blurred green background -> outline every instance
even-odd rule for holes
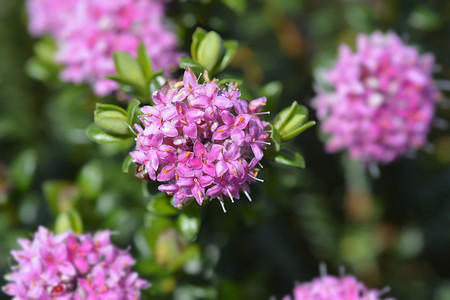
[[[32,67],[29,59],[40,52],[37,42],[29,37],[26,28],[27,19],[23,0],[0,0],[0,254],[0,273],[5,275],[14,263],[9,251],[17,247],[17,237],[29,237],[40,224],[53,228],[57,214],[75,208],[82,217],[85,231],[110,229],[115,232],[114,241],[122,247],[131,246],[131,251],[138,260],[137,270],[154,284],[144,297],[159,299],[267,299],[271,296],[280,297],[291,292],[295,281],[308,281],[317,276],[319,262],[326,262],[329,273],[338,274],[341,266],[371,287],[391,287],[390,296],[402,300],[450,300],[450,131],[443,126],[431,129],[429,149],[380,168],[380,178],[370,178],[357,163],[347,161],[342,154],[325,154],[317,125],[289,144],[303,154],[307,165],[306,169],[286,168],[265,160],[261,176],[266,182],[252,184],[252,204],[243,199],[227,207],[227,214],[223,213],[217,200],[198,208],[194,203],[180,213],[166,206],[168,200],[159,196],[155,185],[147,186],[133,176],[120,171],[129,144],[97,145],[87,139],[83,130],[92,120],[92,112],[97,101],[113,103],[115,99],[96,99],[87,86],[75,86],[58,82],[54,73]],[[250,97],[270,94],[268,107],[274,114],[295,100],[307,105],[314,96],[313,81],[317,70],[332,66],[339,43],[353,44],[357,33],[392,30],[423,52],[434,52],[437,63],[435,79],[450,81],[450,1],[398,0],[348,0],[344,1],[298,0],[206,0],[196,1],[168,2],[168,15],[180,38],[180,47],[188,52],[191,34],[197,26],[216,31],[226,39],[237,39],[241,46],[227,74],[244,78],[244,92]],[[444,98],[437,111],[437,118],[450,120],[449,104]]]

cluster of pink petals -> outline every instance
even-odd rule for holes
[[[143,165],[150,179],[165,183],[159,186],[160,190],[174,195],[174,206],[195,198],[200,205],[207,198],[218,198],[223,205],[223,194],[232,200],[239,197],[240,190],[244,192],[250,200],[248,183],[256,179],[258,170],[256,166],[263,157],[262,149],[268,144],[269,134],[264,128],[269,124],[259,119],[260,111],[267,101],[265,97],[248,102],[240,98],[240,90],[231,88],[221,90],[215,82],[199,84],[193,72],[188,68],[184,75],[184,79],[165,91],[159,90],[153,96],[154,106],[146,106],[142,108],[143,114],[139,117],[145,127],[136,126],[138,132],[136,150],[130,154],[138,164]]]
[[[55,38],[58,48],[56,56],[56,60],[64,65],[64,69],[61,74],[62,80],[77,83],[86,82],[92,84],[97,95],[103,96],[118,88],[116,82],[103,78],[107,75],[116,74],[113,59],[113,53],[117,51],[125,51],[135,56],[140,43],[144,42],[152,59],[154,70],[161,68],[168,71],[177,65],[180,54],[175,49],[177,42],[176,35],[167,29],[164,23],[164,0],[28,0],[27,5],[30,19],[29,28],[31,33],[36,36],[44,34],[50,34]]]
[[[293,291],[293,297],[289,296],[285,296],[282,300],[382,300],[381,295],[385,292],[373,289],[369,289],[362,283],[357,281],[357,279],[353,276],[347,275],[339,278],[333,276],[327,275],[314,279],[313,281],[296,285]]]
[[[107,299],[111,300],[140,299],[140,290],[149,287],[149,283],[139,278],[137,273],[131,272],[131,266],[135,263],[128,251],[117,248],[111,243],[109,231],[99,232],[93,236],[87,234],[83,235],[70,232],[54,235],[43,227],[39,227],[32,241],[25,239],[18,240],[22,250],[12,251],[13,256],[19,264],[12,267],[12,272],[6,276],[7,281],[12,281],[3,288],[4,292],[15,297],[12,299],[67,300],[76,300],[87,299],[92,300]]]
[[[399,37],[393,33],[384,34],[376,32],[371,35],[358,35],[357,48],[354,54],[346,44],[340,47],[338,61],[334,68],[325,73],[325,78],[331,85],[334,91],[328,92],[321,87],[313,103],[322,122],[321,130],[330,135],[325,148],[330,152],[347,149],[351,157],[369,163],[388,163],[407,152],[419,148],[425,144],[439,94],[431,78],[434,59],[429,53],[421,56],[415,48],[405,45]]]

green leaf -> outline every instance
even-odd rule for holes
[[[148,83],[147,84],[149,93],[149,97],[150,96],[155,92],[160,89],[162,85],[164,85],[167,80],[162,74],[163,74],[163,71],[162,70],[158,70],[158,71],[152,74],[148,79]]]
[[[138,55],[137,60],[146,79],[147,78],[153,73],[152,66],[152,61],[148,54],[145,44],[142,41],[138,49]]]
[[[121,107],[116,105],[108,104],[106,104],[96,103],[96,107],[95,111],[97,112],[112,111],[116,111],[121,113],[126,116],[128,112]]]
[[[310,121],[305,124],[308,118],[308,111],[306,107],[298,104],[297,102],[293,102],[291,106],[282,110],[279,114],[276,115],[274,119],[271,123],[275,129],[277,129],[282,141],[285,141],[293,138],[308,128],[314,125],[315,123],[314,121]]]
[[[203,65],[211,74],[218,61],[220,53],[222,49],[222,40],[220,36],[214,31],[208,32],[200,43],[197,50],[197,61],[202,65]]]
[[[75,209],[76,204],[79,200],[81,194],[78,186],[70,182],[62,180],[44,181],[43,188],[44,195],[52,211],[55,215],[69,210]]]
[[[96,198],[100,195],[102,187],[103,182],[102,177],[103,172],[101,163],[98,161],[91,161],[83,166],[80,171],[77,178],[77,182],[83,194],[84,195],[92,199]]]
[[[231,62],[235,55],[236,51],[238,47],[238,42],[233,40],[228,40],[223,42],[223,47],[225,48],[225,52],[222,58],[219,66],[217,70],[217,72],[219,72],[225,69]]]
[[[133,158],[128,154],[124,160],[123,161],[121,170],[123,171],[121,172],[128,173],[129,171],[130,166],[133,164]]]
[[[133,87],[135,83],[131,80],[121,76],[121,75],[114,74],[112,75],[108,75],[104,77],[104,78],[113,80],[120,84],[120,85],[131,86]]]
[[[117,73],[123,78],[133,83],[132,85],[139,86],[137,87],[143,88],[145,85],[145,77],[142,70],[138,63],[129,53],[122,51],[116,51],[113,55]]]
[[[314,121],[309,121],[301,126],[291,130],[283,135],[282,140],[289,140],[295,137],[307,129],[315,125],[317,123]]]
[[[89,139],[97,143],[118,143],[122,141],[128,137],[118,136],[117,136],[107,133],[94,123],[91,123],[86,129],[86,134]]]
[[[140,111],[140,106],[139,108],[140,102],[140,101],[136,99],[132,99],[128,105],[127,112],[127,123],[131,126],[135,123],[134,121],[136,116],[138,115]]]
[[[245,12],[247,5],[247,4],[246,0],[222,0],[223,3],[236,13],[241,14]]]
[[[99,112],[95,111],[94,114],[94,121],[96,125],[97,125],[105,131],[113,134],[120,135],[130,135],[131,132],[128,126],[127,120],[127,116],[120,113],[116,111],[107,111]]]
[[[279,134],[277,129],[274,126],[270,125],[271,129],[272,132],[270,137],[272,142],[273,148],[274,146],[275,151],[279,152],[281,148],[281,138]]]
[[[160,194],[159,196],[154,198],[148,203],[147,208],[148,211],[154,214],[164,216],[177,215],[175,214],[179,213],[178,209],[173,206],[170,202],[169,198],[165,195],[164,194]]]
[[[282,83],[279,81],[273,81],[266,84],[260,88],[259,93],[262,96],[264,96],[270,99],[278,100],[282,93],[283,87]]]
[[[243,79],[233,78],[223,78],[225,79],[220,79],[217,83],[218,85],[223,86],[229,83],[238,83],[236,84],[241,85],[243,81],[241,80]]]
[[[168,230],[166,229],[174,228],[175,225],[171,218],[168,218],[164,216],[158,216],[154,214],[146,214],[145,231],[145,235],[149,245],[153,252],[155,249],[156,241],[161,232]]]
[[[192,36],[191,51],[191,55],[194,60],[198,60],[197,51],[198,47],[200,43],[206,35],[207,32],[201,28],[197,27]]]
[[[13,161],[10,169],[12,182],[16,185],[19,190],[24,191],[30,188],[35,172],[37,164],[38,157],[36,151],[32,149],[28,149],[18,154]]]
[[[277,153],[274,158],[275,162],[285,165],[303,168],[305,167],[305,163],[303,158],[298,152],[285,149],[284,150],[283,148],[282,153]]]
[[[189,240],[193,240],[196,236],[198,233],[200,226],[200,221],[198,217],[194,216],[188,216],[187,214],[183,213],[181,214],[180,214],[177,220],[177,225],[178,229],[182,234],[185,237]]]
[[[193,70],[196,74],[199,74],[203,72],[206,68],[196,61],[190,58],[186,57],[181,57],[180,60],[180,68],[186,69],[189,68]]]
[[[77,211],[73,210],[69,210],[59,214],[58,215],[55,222],[55,233],[63,233],[67,231],[72,231],[79,234],[83,233],[83,226],[81,218]]]

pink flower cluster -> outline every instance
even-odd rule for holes
[[[150,179],[166,183],[159,186],[160,190],[174,195],[174,206],[195,198],[200,205],[205,198],[218,198],[223,206],[223,194],[232,200],[239,197],[239,192],[243,191],[250,200],[248,183],[258,179],[256,166],[263,157],[262,149],[268,144],[269,134],[265,128],[269,123],[260,120],[259,115],[264,113],[260,111],[267,101],[265,97],[248,102],[240,98],[240,91],[235,88],[221,89],[214,81],[199,85],[193,72],[187,68],[183,79],[165,92],[159,90],[153,96],[154,106],[146,106],[142,108],[143,114],[139,117],[145,127],[136,126],[138,133],[136,150],[130,154],[138,164],[143,165]]]
[[[325,79],[331,84],[333,91],[327,92],[323,87],[319,89],[318,94],[313,103],[322,122],[321,130],[330,135],[325,148],[330,152],[347,149],[351,157],[369,163],[388,163],[412,149],[419,148],[424,145],[434,113],[435,105],[440,95],[433,82],[431,75],[434,62],[433,56],[429,54],[420,56],[417,49],[405,45],[399,37],[393,33],[384,34],[376,32],[369,36],[359,35],[357,41],[357,48],[354,54],[346,44],[340,47],[338,61],[334,68],[325,73]]]
[[[97,95],[103,96],[118,88],[116,82],[103,78],[107,75],[116,74],[113,59],[113,51],[125,51],[135,56],[140,43],[144,42],[152,59],[154,70],[161,68],[167,71],[176,66],[180,55],[175,49],[177,42],[177,37],[164,26],[164,0],[158,0],[46,0],[28,0],[27,5],[30,18],[29,28],[31,33],[36,36],[49,33],[55,38],[58,49],[56,55],[56,60],[64,65],[64,69],[61,74],[62,80],[77,83],[86,82],[92,84]]]
[[[137,273],[131,273],[131,266],[135,263],[128,251],[117,248],[111,243],[109,231],[98,232],[95,236],[76,234],[70,232],[54,235],[43,227],[39,227],[32,241],[25,239],[18,240],[22,250],[12,251],[13,256],[19,264],[12,267],[12,272],[6,276],[7,281],[12,281],[3,288],[4,292],[16,299],[65,300],[76,300],[87,299],[91,300],[108,299],[113,300],[138,299],[140,295],[140,290],[151,286],[147,282],[139,278]]]
[[[296,285],[293,292],[293,298],[290,296],[285,296],[282,300],[359,300],[382,300],[381,295],[384,292],[373,289],[369,289],[362,283],[357,281],[355,277],[349,275],[340,277],[340,278],[328,275],[315,279],[311,282],[299,284]]]

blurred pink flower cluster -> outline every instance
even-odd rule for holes
[[[115,74],[113,58],[113,51],[126,51],[135,57],[140,42],[144,42],[152,59],[154,70],[161,68],[167,71],[175,67],[181,54],[176,51],[177,37],[164,23],[164,0],[28,0],[27,5],[29,17],[29,30],[35,36],[50,34],[56,41],[58,49],[56,55],[56,60],[65,66],[61,76],[62,80],[77,83],[86,82],[92,85],[97,95],[103,96],[118,88],[116,82],[103,78],[107,75]]]
[[[393,33],[384,34],[376,32],[369,36],[361,34],[357,39],[357,48],[355,53],[346,44],[340,47],[338,60],[334,68],[325,73],[325,79],[332,86],[333,91],[325,91],[325,87],[319,87],[318,95],[313,101],[313,105],[317,110],[318,116],[322,121],[321,130],[330,135],[325,148],[330,152],[347,149],[351,157],[369,163],[376,162],[389,163],[409,150],[424,146],[434,113],[435,105],[440,95],[432,80],[432,73],[434,58],[431,54],[420,55],[415,48],[405,45],[399,37]]]
[[[95,236],[76,234],[70,232],[54,235],[43,227],[39,227],[32,241],[25,239],[18,240],[22,250],[11,251],[18,265],[12,267],[12,272],[6,276],[7,281],[12,281],[3,288],[4,292],[16,299],[33,299],[48,300],[57,299],[62,300],[101,299],[120,300],[140,298],[140,290],[151,286],[147,282],[139,278],[137,273],[131,273],[131,266],[135,263],[128,251],[117,248],[111,243],[109,231],[98,232]]]
[[[263,156],[262,149],[268,144],[269,134],[264,128],[269,124],[259,119],[260,111],[267,101],[265,97],[248,102],[240,98],[240,90],[231,88],[221,90],[215,82],[199,84],[193,72],[187,68],[183,81],[176,84],[174,88],[157,91],[153,96],[154,106],[144,106],[140,118],[145,128],[137,125],[138,134],[136,150],[130,154],[138,164],[143,165],[151,180],[155,180],[166,183],[159,186],[160,190],[174,195],[174,206],[195,198],[200,205],[205,198],[218,198],[223,206],[223,195],[228,196],[232,200],[239,197],[239,192],[243,191],[250,200],[248,183],[256,179],[258,170],[256,166]]]
[[[290,296],[285,296],[282,300],[382,300],[381,295],[383,292],[373,289],[369,289],[362,283],[357,281],[357,279],[353,276],[347,275],[339,278],[333,276],[327,275],[314,279],[313,281],[296,285],[293,291],[293,298]]]

